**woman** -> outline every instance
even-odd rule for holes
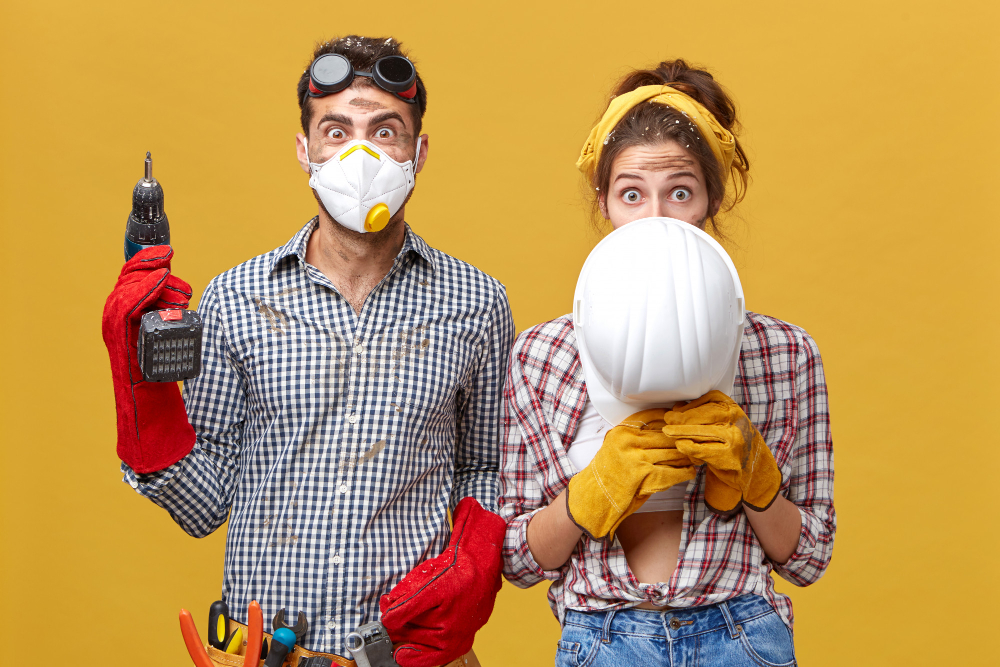
[[[824,374],[817,346],[804,330],[771,317],[748,312],[732,398],[717,392],[652,416],[642,413],[616,426],[602,422],[588,397],[569,315],[524,331],[515,343],[506,384],[500,508],[508,524],[504,548],[505,577],[522,588],[550,579],[549,602],[564,628],[556,657],[557,665],[681,664],[688,665],[794,665],[791,600],[774,590],[771,570],[797,586],[818,581],[830,560],[836,524],[832,498],[833,462]],[[740,200],[747,184],[748,160],[733,132],[737,125],[734,104],[712,76],[679,60],[629,74],[614,90],[607,110],[592,132],[577,165],[590,181],[597,211],[616,229],[644,217],[670,217],[714,231],[717,211]],[[654,511],[641,511],[646,496],[608,501],[592,491],[591,463],[573,456],[574,448],[604,438],[594,459],[628,472],[628,454],[642,448],[642,437],[656,437],[665,450],[690,462],[692,481],[658,489]],[[708,429],[737,469],[727,469],[695,435]],[[760,464],[746,466],[748,453]]]

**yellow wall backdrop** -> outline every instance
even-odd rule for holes
[[[728,228],[750,308],[802,325],[817,339],[827,368],[836,448],[836,499],[840,522],[832,564],[823,581],[803,591],[779,582],[795,601],[797,649],[802,665],[985,665],[993,659],[998,582],[997,324],[1000,44],[998,4],[987,0],[791,2],[397,2],[13,2],[0,3],[0,191],[3,379],[0,484],[0,642],[3,664],[141,665],[151,667],[188,664],[175,619],[183,606],[202,620],[220,588],[224,530],[200,541],[185,536],[168,515],[121,484],[115,452],[115,410],[99,316],[121,266],[124,224],[145,151],[152,150],[177,250],[174,269],[200,293],[214,275],[285,242],[316,209],[293,153],[298,111],[292,91],[317,39],[352,32],[396,36],[412,51],[428,87],[431,155],[407,214],[410,223],[432,244],[487,271],[506,284],[519,330],[568,311],[578,269],[598,237],[589,227],[574,159],[613,82],[626,69],[680,56],[709,67],[739,101],[755,181]],[[544,586],[522,592],[507,583],[475,647],[486,667],[551,665],[559,629],[545,603]]]

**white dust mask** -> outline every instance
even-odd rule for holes
[[[354,139],[346,144],[330,159],[322,163],[310,163],[311,176],[309,184],[317,193],[330,216],[342,226],[360,233],[380,231],[403,205],[414,184],[414,161],[398,162],[389,157],[384,150],[367,141]],[[415,156],[419,154],[422,139],[418,139]]]

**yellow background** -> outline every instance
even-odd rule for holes
[[[827,368],[836,448],[838,531],[832,566],[815,587],[791,590],[797,615],[796,646],[802,665],[985,664],[994,658],[997,577],[997,264],[1000,14],[994,1],[668,2],[477,3],[333,2],[11,2],[0,4],[0,218],[2,222],[2,464],[0,468],[0,663],[43,664],[178,666],[187,663],[176,620],[179,607],[192,609],[200,626],[221,582],[224,530],[200,541],[185,536],[162,511],[119,482],[112,387],[99,325],[102,306],[122,263],[122,238],[133,186],[150,149],[165,192],[176,252],[175,270],[200,293],[213,275],[285,242],[316,209],[293,153],[298,112],[292,91],[317,39],[350,32],[394,35],[410,48],[429,89],[430,158],[408,213],[409,222],[432,244],[487,271],[506,284],[519,330],[568,311],[577,271],[598,236],[588,225],[574,159],[614,80],[627,69],[678,55],[708,66],[739,101],[754,180],[747,199],[727,228],[751,308],[803,326],[817,339]],[[558,632],[540,586],[524,592],[506,583],[476,647],[486,667],[551,664]]]

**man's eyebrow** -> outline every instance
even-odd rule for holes
[[[353,120],[348,116],[330,112],[328,112],[319,120],[318,125],[328,122],[336,122],[345,125],[349,127],[353,127]]]
[[[373,126],[388,120],[395,119],[400,121],[405,127],[406,123],[402,116],[398,112],[390,110],[376,114],[368,122],[369,126]]]

